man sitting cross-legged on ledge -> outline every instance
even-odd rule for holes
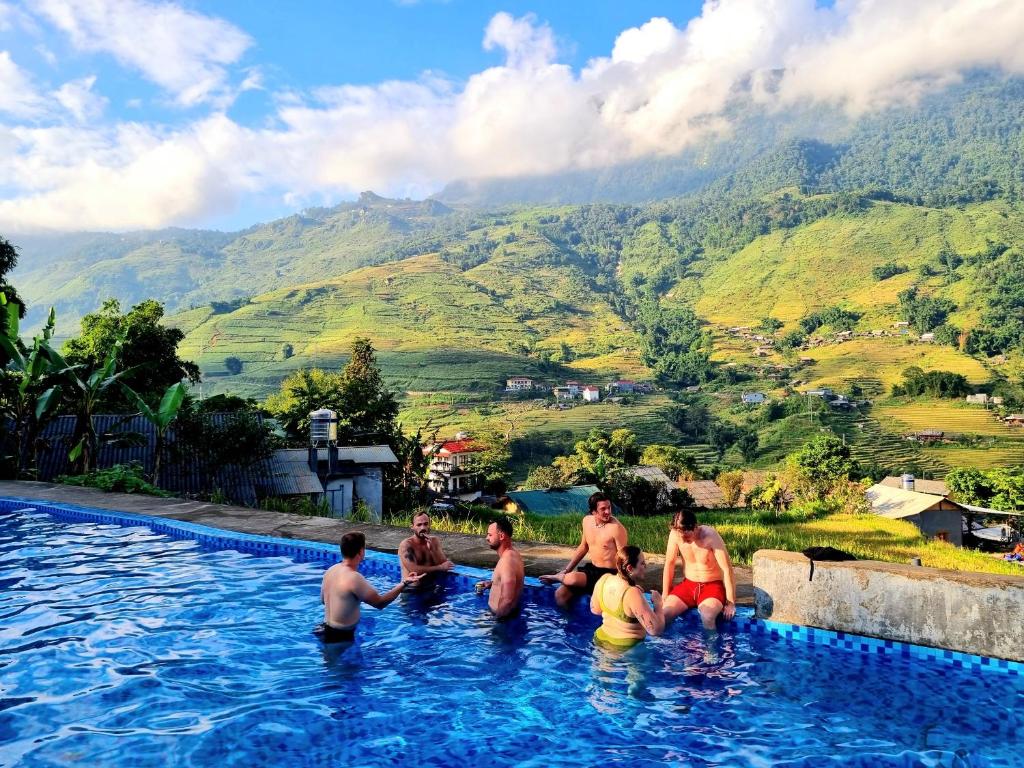
[[[663,575],[664,612],[666,624],[693,606],[698,609],[705,630],[714,630],[717,617],[721,614],[728,621],[735,615],[735,579],[732,565],[723,540],[715,529],[707,525],[698,525],[695,513],[691,510],[676,511],[671,524]],[[684,580],[672,588],[677,558],[683,559]]]
[[[560,607],[566,606],[573,597],[592,594],[597,581],[604,575],[617,573],[616,556],[619,550],[628,544],[628,532],[612,514],[611,500],[606,494],[599,492],[591,495],[588,501],[589,514],[583,519],[581,542],[567,566],[557,573],[541,576],[540,580],[545,583],[556,582],[560,584],[555,594],[556,602]],[[590,562],[576,570],[576,566],[589,552]]]

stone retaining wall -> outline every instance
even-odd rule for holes
[[[871,561],[815,562],[813,580],[809,580],[810,563],[803,554],[761,549],[753,557],[753,583],[757,618],[911,643],[1024,662],[1024,577],[963,572]]]

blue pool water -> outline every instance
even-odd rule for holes
[[[383,612],[366,609],[358,643],[340,652],[325,650],[309,632],[320,615],[319,586],[325,563],[208,548],[143,527],[57,520],[44,512],[0,512],[0,766],[318,766],[659,766],[669,764],[700,766],[1015,766],[1024,747],[1024,678],[1017,669],[959,669],[961,662],[839,649],[771,636],[759,621],[741,620],[722,632],[710,650],[695,622],[685,622],[626,654],[613,655],[592,646],[594,620],[581,610],[567,617],[531,590],[520,620],[495,625],[478,597],[457,581],[431,595],[405,596]],[[379,556],[368,577],[381,589],[393,585],[392,558]]]

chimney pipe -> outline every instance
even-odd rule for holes
[[[901,482],[902,487],[904,490],[913,491],[915,490],[915,478],[913,474],[906,473],[902,475]]]

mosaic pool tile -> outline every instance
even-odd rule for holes
[[[231,549],[263,556],[283,556],[302,561],[319,561],[329,564],[338,563],[340,556],[337,545],[225,531],[194,523],[123,512],[114,512],[14,497],[0,498],[0,513],[31,509],[70,521],[84,521],[115,525],[140,525],[176,538],[193,540],[211,549]],[[936,662],[977,673],[995,673],[999,675],[1024,675],[1024,663],[905,643],[892,640],[852,635],[842,632],[755,619],[751,608],[739,608],[733,623],[736,630],[781,641],[831,647],[839,650],[884,657],[906,657]],[[396,555],[374,551],[372,558],[364,561],[363,570],[369,574],[400,576],[400,566]],[[490,570],[459,566],[449,580],[450,585],[464,589],[472,589],[477,580],[489,578]],[[544,605],[554,604],[554,590],[530,576],[524,585],[532,600]],[[577,601],[574,608],[581,613],[589,613],[587,601]],[[695,611],[682,618],[697,625]]]

